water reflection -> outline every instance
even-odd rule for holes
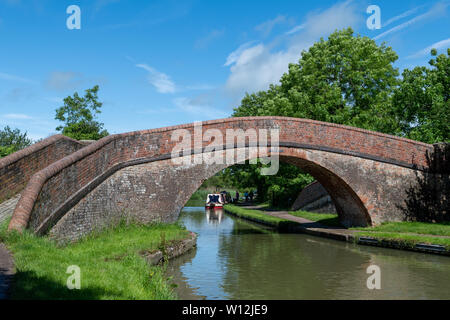
[[[446,257],[357,245],[300,234],[281,234],[255,224],[222,214],[220,218],[213,213],[215,217],[201,209],[188,208],[181,214],[180,219],[188,229],[198,233],[198,246],[196,252],[174,262],[171,272],[179,285],[177,292],[181,298],[234,299],[450,299],[450,259]],[[380,266],[382,274],[382,290],[368,290],[366,286],[367,275],[366,270],[371,263]]]
[[[217,208],[213,209],[209,208],[207,208],[205,209],[207,222],[211,224],[220,224],[222,220],[224,213],[224,212],[223,208]]]

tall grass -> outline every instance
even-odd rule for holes
[[[142,250],[154,250],[158,248],[163,237],[167,241],[185,238],[188,233],[184,228],[176,224],[132,225],[121,225],[97,234],[86,237],[78,242],[64,246],[60,246],[46,237],[39,237],[27,231],[21,234],[14,232],[10,233],[6,231],[6,222],[0,229],[0,238],[13,253],[17,271],[12,289],[12,299],[176,299],[170,284],[170,279],[165,279],[165,266],[156,266],[150,267],[138,253]],[[73,264],[81,268],[81,290],[68,290],[66,283],[70,274],[66,274],[66,269]]]

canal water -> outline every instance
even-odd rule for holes
[[[205,212],[205,208],[185,207],[179,218],[188,230],[198,233],[197,248],[186,255],[172,261],[169,265],[168,272],[177,286],[175,290],[180,299],[450,299],[450,257],[358,245],[301,234],[280,233],[253,223],[220,212]],[[371,265],[379,266],[381,273],[381,289],[368,290],[367,285],[367,268]]]

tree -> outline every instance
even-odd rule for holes
[[[7,125],[3,130],[0,130],[0,157],[3,157],[22,149],[31,145],[32,144],[32,140],[28,138],[26,132],[23,133],[17,128],[13,130]]]
[[[85,94],[84,97],[80,97],[76,91],[73,96],[69,96],[64,99],[64,106],[57,109],[55,119],[64,122],[64,125],[56,128],[57,131],[61,131],[63,135],[79,140],[97,140],[106,136],[110,133],[103,129],[104,124],[94,120],[97,114],[101,113],[100,109],[102,105],[102,103],[98,101],[98,94],[99,86],[97,85],[92,88],[85,90]]]
[[[398,58],[395,52],[384,44],[378,45],[370,38],[353,35],[353,30],[349,28],[332,33],[327,40],[321,39],[306,51],[302,52],[298,64],[289,64],[289,71],[282,76],[279,85],[271,85],[268,90],[246,95],[243,99],[240,106],[234,109],[233,116],[261,116],[265,115],[297,117],[348,125],[393,134],[400,134],[399,122],[392,107],[392,97],[398,82],[398,70],[392,66]],[[237,167],[234,173],[243,184],[247,183],[258,188],[258,195],[278,206],[290,205],[289,200],[294,201],[298,192],[314,179],[296,167],[281,163],[277,176],[259,177],[258,167],[248,165]]]
[[[412,139],[430,143],[445,142],[450,140],[450,48],[447,48],[447,54],[442,54],[436,57],[437,53],[435,49],[431,50],[431,54],[434,58],[429,61],[430,68],[423,66],[418,66],[411,70],[405,69],[402,74],[402,79],[398,88],[395,92],[393,99],[393,106],[400,121],[401,130],[404,136]]]
[[[398,71],[392,64],[399,58],[392,49],[382,44],[378,46],[375,41],[367,37],[354,36],[352,28],[332,33],[327,40],[321,39],[306,51],[302,52],[298,64],[289,64],[289,71],[283,75],[280,81],[280,85],[271,85],[268,91],[259,92],[255,94],[247,94],[239,107],[235,109],[233,116],[277,115],[312,119],[329,122],[343,124],[394,134],[399,132],[398,122],[391,107],[391,101],[394,90],[398,83]]]

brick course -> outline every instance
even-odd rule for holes
[[[32,175],[48,166],[54,162],[71,154],[86,145],[63,135],[54,135],[8,156],[0,159],[0,203],[14,196],[22,191],[25,187]]]
[[[354,212],[347,215],[347,223],[378,223],[384,219],[389,219],[382,198],[388,193],[376,190],[390,178],[385,175],[390,174],[394,177],[409,176],[426,166],[426,154],[433,152],[433,146],[415,141],[351,127],[303,119],[279,117],[246,117],[207,121],[203,122],[203,131],[214,128],[220,130],[224,137],[226,129],[273,128],[280,128],[280,154],[285,162],[290,162],[307,169],[318,179],[331,195],[339,212]],[[15,210],[9,228],[21,230],[26,227],[36,230],[43,226],[51,227],[93,190],[108,181],[110,177],[128,167],[151,162],[162,162],[169,157],[172,150],[177,142],[171,141],[171,135],[175,129],[187,129],[193,136],[194,124],[189,124],[157,129],[139,131],[108,136],[52,164],[33,175],[29,181]],[[369,181],[370,188],[363,187],[370,173],[377,178]],[[178,178],[174,177],[164,183],[169,185],[175,183]],[[398,190],[398,184],[406,183],[405,178],[403,182],[392,182]],[[338,187],[336,183],[345,183],[347,187]],[[395,219],[399,218],[395,212],[391,214]],[[207,146],[210,142],[204,142],[203,147]]]

